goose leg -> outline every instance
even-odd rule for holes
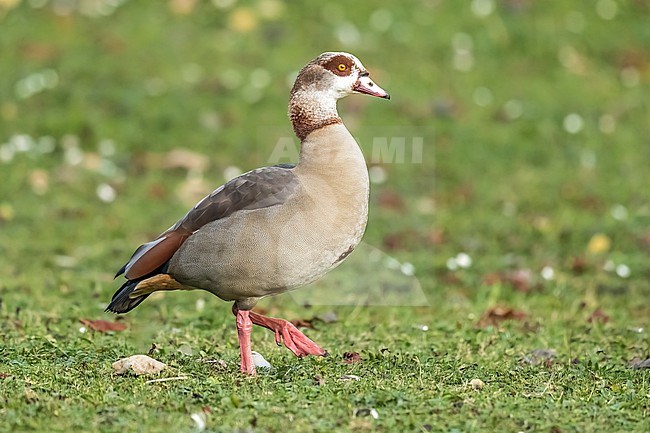
[[[256,375],[255,366],[252,357],[250,340],[250,336],[252,327],[252,322],[249,316],[250,312],[246,310],[240,310],[233,307],[233,312],[236,317],[236,324],[240,349],[240,368],[241,372],[252,375]]]
[[[328,353],[306,336],[291,323],[283,319],[271,318],[251,311],[249,317],[253,324],[267,328],[275,333],[275,339],[278,346],[282,343],[297,356],[301,358],[308,355],[326,356]]]

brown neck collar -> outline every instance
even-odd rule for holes
[[[335,124],[342,123],[337,111],[336,104],[336,99],[326,93],[312,88],[302,89],[294,89],[291,94],[291,98],[289,104],[289,115],[295,135],[303,142],[310,133],[326,126]]]

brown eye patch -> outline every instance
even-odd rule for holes
[[[346,56],[342,55],[337,55],[330,59],[321,66],[339,76],[348,76],[352,73],[353,61]]]

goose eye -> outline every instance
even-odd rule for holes
[[[339,64],[338,67],[338,69],[339,71],[343,71],[347,70],[347,65],[343,64]]]

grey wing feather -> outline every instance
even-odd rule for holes
[[[299,184],[292,170],[293,166],[281,165],[256,169],[231,180],[211,193],[195,205],[184,217],[154,240],[139,247],[128,262],[118,272],[116,277],[124,273],[128,279],[140,278],[153,272],[168,261],[188,237],[205,225],[213,221],[227,217],[237,211],[261,209],[284,203],[288,198],[296,192]]]

